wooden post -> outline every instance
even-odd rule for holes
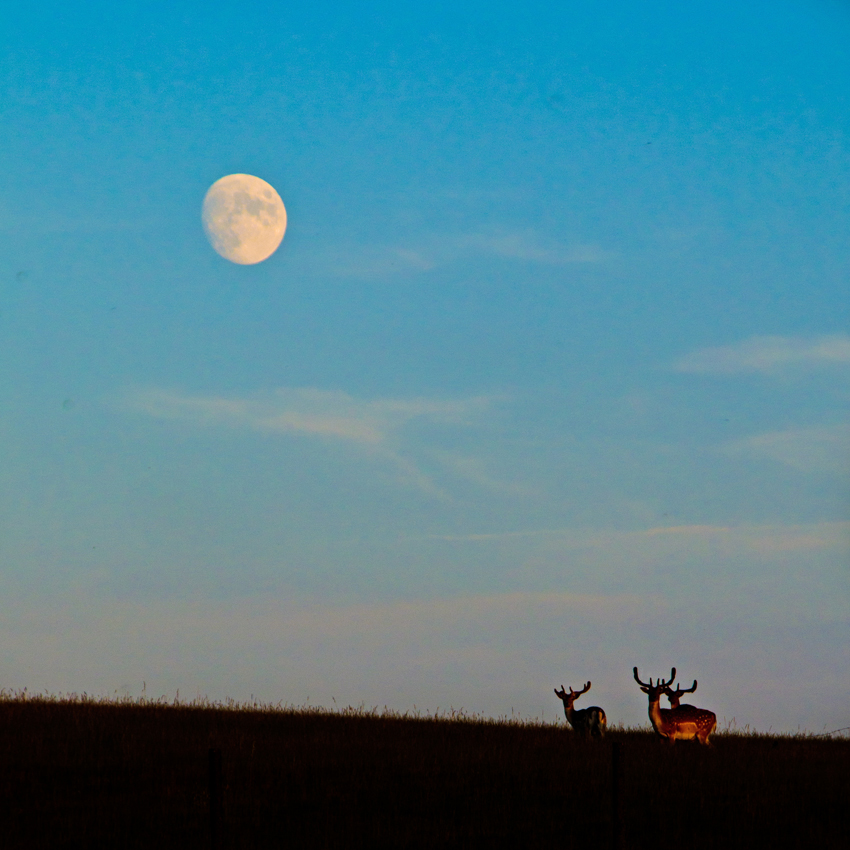
[[[221,846],[222,814],[222,754],[220,749],[210,748],[209,753],[208,788],[210,825],[210,845],[213,850],[220,850]]]
[[[612,747],[612,850],[623,850],[624,846],[622,815],[622,743],[613,741]]]

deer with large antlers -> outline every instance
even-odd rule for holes
[[[689,689],[676,688],[675,690],[668,686],[664,690],[664,692],[668,698],[671,709],[686,708],[696,708],[690,704],[681,705],[680,702],[681,697],[685,694],[695,692],[697,685],[697,680],[694,680],[693,686]]]
[[[571,687],[568,695],[563,686],[559,692],[556,688],[554,693],[562,700],[567,721],[575,732],[587,736],[604,737],[607,720],[605,713],[600,707],[594,706],[584,709],[577,710],[573,708],[575,700],[590,689],[592,683],[588,681],[582,690],[575,693]]]
[[[634,667],[634,677],[642,691],[648,695],[649,702],[648,713],[653,728],[657,734],[669,740],[672,745],[677,738],[685,740],[697,739],[701,745],[709,745],[709,737],[716,727],[716,716],[712,711],[681,705],[676,708],[660,709],[660,699],[662,694],[668,691],[676,676],[676,669],[672,668],[671,677],[666,682],[660,679],[653,685],[651,677],[648,684],[639,680],[638,667]],[[694,687],[690,692],[696,689],[696,681]]]

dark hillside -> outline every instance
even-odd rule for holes
[[[610,848],[612,829],[612,742],[620,742],[622,756],[622,822],[626,847],[720,848],[764,846],[846,847],[850,821],[850,741],[805,737],[717,736],[710,751],[682,741],[672,748],[647,732],[614,731],[601,743],[578,740],[563,727],[466,719],[418,719],[354,711],[337,714],[305,710],[285,710],[8,698],[0,701],[0,834],[5,848],[114,847],[210,847],[209,749],[221,750],[223,768],[221,848],[491,847],[495,839],[506,839],[515,846],[542,847],[551,843]]]

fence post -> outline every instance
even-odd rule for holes
[[[613,741],[612,747],[612,850],[624,850],[622,814],[622,743]]]
[[[221,844],[222,810],[222,754],[220,749],[210,748],[209,753],[208,786],[210,829],[210,845],[213,850],[220,850]]]

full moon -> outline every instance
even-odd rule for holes
[[[204,230],[210,243],[217,253],[231,262],[244,265],[255,264],[266,259],[277,250],[283,238],[287,224],[287,215],[283,202],[274,188],[267,182],[255,176],[246,174],[231,174],[216,181],[207,191],[202,208],[202,218]]]

